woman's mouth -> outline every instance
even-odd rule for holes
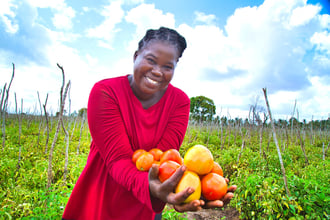
[[[148,83],[153,84],[151,85],[155,85],[159,84],[159,82],[152,79],[148,77],[145,77]]]

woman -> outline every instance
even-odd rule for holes
[[[177,63],[186,47],[186,40],[174,30],[162,27],[157,30],[148,30],[139,44],[138,50],[134,54],[134,74],[103,80],[95,84],[90,94],[88,105],[88,120],[92,141],[87,163],[73,190],[63,215],[63,219],[154,219],[157,212],[161,213],[166,203],[172,204],[177,211],[200,210],[205,204],[204,200],[195,200],[188,204],[181,203],[195,190],[190,188],[176,195],[172,192],[185,170],[184,165],[167,181],[161,183],[158,179],[158,166],[154,165],[149,172],[138,171],[131,160],[133,152],[138,149],[150,150],[152,148],[158,148],[164,151],[171,148],[179,149],[184,137],[187,128],[190,108],[190,100],[184,92],[170,84]],[[220,207],[224,204],[220,200],[206,205],[210,207]],[[233,193],[228,193],[226,201],[231,199]]]

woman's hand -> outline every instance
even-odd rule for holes
[[[218,208],[222,207],[230,202],[231,199],[233,198],[235,190],[237,189],[237,186],[235,185],[233,185],[229,187],[226,194],[221,200],[207,201],[204,207],[202,208]],[[229,182],[229,179],[225,178],[228,185]]]
[[[165,202],[174,205],[176,210],[181,212],[186,211],[194,211],[201,210],[203,205],[206,203],[202,200],[195,200],[187,204],[183,203],[194,191],[194,188],[188,187],[183,191],[178,193],[174,193],[176,186],[179,182],[186,168],[185,166],[181,166],[171,177],[162,183],[160,181],[158,177],[159,165],[153,165],[149,172],[149,185],[151,196],[155,197]]]
[[[209,201],[199,200],[195,200],[190,203],[195,203],[191,205],[189,202],[189,204],[190,208],[193,207],[197,207],[197,209],[195,210],[190,209],[190,210],[191,211],[198,211],[202,209],[202,208],[206,209],[215,208],[220,208],[224,206],[229,203],[232,198],[233,198],[234,194],[233,194],[237,187],[236,185],[233,185],[229,187],[225,196],[220,200]],[[186,208],[188,204],[183,204],[179,205],[174,205],[174,209],[179,212],[182,212],[187,211]],[[229,182],[229,179],[225,178],[228,185]],[[198,202],[195,201],[203,201],[199,203]]]
[[[192,211],[198,211],[204,208],[218,208],[222,207],[228,203],[229,203],[233,196],[233,192],[238,188],[234,185],[229,187],[227,193],[222,200],[218,200],[205,202],[204,200],[194,200],[189,203],[183,203],[194,191],[194,189],[190,187],[187,188],[183,191],[178,193],[174,193],[176,185],[178,184],[186,168],[185,166],[181,166],[171,177],[162,183],[160,181],[158,178],[159,165],[153,165],[149,172],[149,185],[151,196],[159,199],[167,203],[172,204],[175,210],[179,212]],[[230,181],[226,178],[227,183]]]

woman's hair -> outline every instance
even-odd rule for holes
[[[176,47],[178,50],[179,59],[182,56],[183,52],[186,48],[187,46],[185,38],[182,36],[176,31],[175,30],[164,27],[160,27],[159,29],[148,29],[145,35],[140,41],[138,45],[138,49],[139,51],[145,47],[150,41],[157,40],[167,42],[172,45]]]

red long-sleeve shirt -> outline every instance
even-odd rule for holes
[[[63,219],[118,219],[122,220],[137,219],[153,219],[156,213],[160,213],[166,204],[159,199],[151,199],[149,190],[148,173],[137,170],[131,159],[134,150],[141,148],[147,150],[157,147],[164,151],[171,148],[180,149],[187,127],[190,107],[190,100],[184,92],[170,84],[159,102],[147,109],[143,109],[142,105],[135,95],[130,87],[127,75],[103,80],[95,84],[90,94],[87,111],[89,127],[92,139],[87,163],[73,190],[65,209]]]

